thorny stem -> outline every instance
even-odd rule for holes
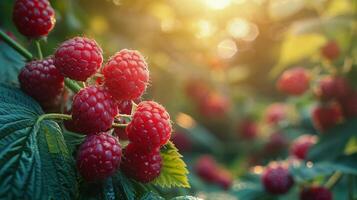
[[[337,170],[328,180],[325,185],[326,188],[331,189],[338,183],[341,178],[343,174],[341,172],[337,172]]]
[[[43,56],[41,48],[40,42],[41,41],[37,40],[35,42],[37,50],[38,56],[38,57],[41,61],[43,58]]]
[[[29,61],[29,60],[33,59],[33,57],[31,53],[26,49],[23,47],[17,42],[6,34],[4,31],[0,30],[0,38],[24,57]]]

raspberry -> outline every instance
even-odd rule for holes
[[[227,190],[230,188],[233,182],[233,179],[231,173],[227,170],[223,168],[221,168],[216,172],[217,174],[216,180],[215,182],[224,189]]]
[[[323,132],[333,127],[339,123],[342,119],[342,113],[339,105],[335,103],[329,103],[331,104],[324,105],[320,105],[314,108],[312,112],[312,121],[315,128]]]
[[[301,192],[300,193],[300,200],[331,200],[333,199],[333,195],[332,194],[327,188],[319,186],[313,186],[309,188],[303,188]]]
[[[318,86],[315,90],[315,95],[322,100],[326,100],[324,101],[335,99],[343,99],[347,97],[351,92],[351,87],[347,80],[345,78],[341,77],[326,76],[320,80]]]
[[[138,51],[132,50],[123,49],[110,58],[104,67],[102,71],[104,76],[104,83],[111,93],[112,93],[113,97],[120,101],[123,100],[130,100],[138,98],[144,93],[148,84],[149,80],[149,73],[147,64],[142,55]]]
[[[189,80],[186,84],[185,91],[188,97],[192,98],[192,100],[196,101],[200,101],[206,97],[209,93],[210,90],[208,85],[200,79],[192,79],[194,80]]]
[[[172,128],[171,129],[170,117],[164,107],[157,103],[153,101],[144,101],[139,103],[135,113],[134,114],[132,120],[127,127],[126,131],[131,142],[136,144],[141,150],[146,151],[150,151],[159,147],[167,143],[170,137]]]
[[[200,178],[209,183],[213,183],[216,179],[217,165],[216,161],[212,157],[208,155],[203,155],[205,156],[201,156],[196,162],[194,169],[196,173]]]
[[[19,32],[24,35],[30,38],[38,38],[43,36],[47,36],[48,34],[53,28],[55,24],[55,13],[48,0],[16,0],[14,7],[13,14],[13,20]]]
[[[215,118],[224,116],[228,111],[229,109],[230,103],[228,99],[224,96],[216,92],[211,92],[204,98],[199,101],[201,102],[198,102],[199,106],[199,110],[202,115],[211,118]]]
[[[357,92],[355,91],[349,95],[349,96],[345,98],[340,100],[340,104],[342,108],[344,116],[348,118],[353,117],[357,117]]]
[[[268,141],[265,145],[264,150],[265,148],[265,153],[266,153],[270,155],[274,155],[279,153],[287,147],[288,143],[288,141],[284,134],[279,132],[274,132],[276,133],[271,134]]]
[[[171,136],[171,140],[175,145],[180,152],[181,153],[190,152],[192,148],[192,142],[190,138],[184,133],[180,132],[177,132]]]
[[[325,58],[329,60],[333,60],[338,58],[340,54],[340,49],[338,43],[335,41],[329,41],[328,43],[324,45],[321,49],[321,53],[323,56]]]
[[[311,146],[312,146],[317,143],[317,139],[315,136],[309,135],[303,135],[299,137],[293,142],[293,143],[290,149],[290,154],[299,159],[304,160],[305,160],[308,152]]]
[[[273,162],[274,163],[270,163],[264,171],[261,178],[262,183],[266,191],[272,194],[276,194],[276,195],[280,194],[284,194],[288,192],[290,188],[294,185],[294,181],[288,170],[288,169],[287,165],[282,164]]]
[[[53,105],[57,101],[58,101],[63,90],[64,84],[64,78],[56,68],[53,63],[53,59],[50,57],[43,60],[34,61],[28,62],[25,66],[21,71],[18,77],[20,84],[22,90],[35,99],[43,106],[41,107],[47,107]]]
[[[120,165],[122,153],[120,144],[116,138],[106,133],[102,133],[98,134],[94,134],[87,137],[84,142],[80,146],[77,158],[77,167],[81,175],[88,181],[102,180],[114,174]]]
[[[300,95],[304,93],[309,87],[309,83],[310,79],[308,72],[303,68],[301,67],[297,67],[288,70],[283,73],[280,77],[277,83],[277,86],[278,90],[290,95]]]
[[[240,124],[238,128],[239,133],[242,138],[250,140],[255,138],[256,137],[258,133],[258,129],[257,125],[253,120],[249,119],[244,119]]]
[[[287,107],[285,104],[281,103],[273,103],[266,108],[265,113],[265,121],[270,124],[274,125],[278,124],[278,123],[286,118]]]
[[[147,183],[153,180],[158,177],[161,171],[162,163],[162,159],[160,155],[159,149],[155,149],[151,152],[145,153],[141,152],[134,144],[130,143],[124,150],[124,155],[121,167],[122,171],[129,177],[143,183]]]
[[[74,122],[78,129],[81,133],[88,134],[97,133],[103,131],[107,131],[111,126],[117,113],[117,108],[109,93],[101,87],[91,86],[81,90],[74,96],[72,108],[72,118]]]
[[[55,53],[54,58],[56,67],[60,70],[63,75],[72,79],[80,81],[86,81],[87,78],[95,74],[101,65],[103,61],[102,50],[97,43],[93,40],[83,37],[75,37],[62,43],[58,48]]]

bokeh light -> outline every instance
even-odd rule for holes
[[[224,39],[226,40],[222,40],[217,46],[217,54],[220,58],[227,59],[231,58],[232,57],[237,53],[238,49],[237,45],[235,41],[231,39]]]

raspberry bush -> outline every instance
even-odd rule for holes
[[[99,1],[2,0],[0,4],[0,199],[129,200],[327,200],[355,200],[357,196],[357,45],[357,0],[252,0],[139,1]]]

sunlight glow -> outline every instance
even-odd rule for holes
[[[236,43],[231,39],[225,39],[218,44],[217,49],[217,53],[220,58],[227,59],[232,57],[237,53],[238,49]]]
[[[187,129],[194,127],[196,123],[194,119],[191,116],[184,113],[178,113],[176,116],[176,123],[180,126]]]
[[[241,39],[245,41],[251,41],[255,40],[259,33],[258,27],[254,24],[244,19],[239,18],[235,18],[228,22],[226,29],[228,33],[233,37],[239,39]]]
[[[210,21],[206,20],[199,20],[196,25],[197,29],[196,37],[199,38],[206,38],[212,36],[216,30],[216,29],[212,24]]]
[[[231,4],[231,0],[201,0],[207,7],[215,10],[220,10],[225,8]]]

